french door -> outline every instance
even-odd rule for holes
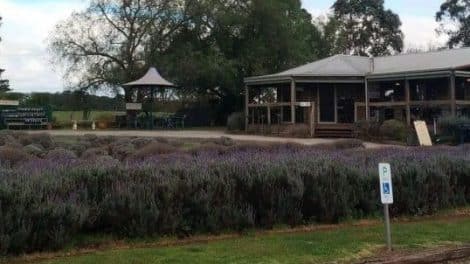
[[[336,110],[337,106],[336,101],[336,91],[335,87],[329,86],[321,86],[318,88],[319,108],[319,122],[322,123],[336,123]]]

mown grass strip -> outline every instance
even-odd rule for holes
[[[262,235],[252,235],[226,240],[180,246],[141,248],[138,243],[130,243],[127,248],[114,249],[67,257],[53,258],[40,261],[32,259],[34,263],[48,263],[52,264],[73,263],[177,263],[313,263],[338,262],[349,263],[363,258],[372,256],[383,248],[383,229],[382,225],[375,223],[371,225],[359,226],[342,226],[336,229],[302,233],[266,233]],[[439,220],[428,220],[420,222],[393,223],[393,242],[396,250],[405,250],[416,251],[441,245],[468,243],[470,239],[470,218],[439,218]],[[26,263],[19,259],[16,263]]]

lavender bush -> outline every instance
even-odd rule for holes
[[[380,150],[343,150],[308,148],[288,146],[260,147],[234,146],[225,151],[206,149],[184,153],[167,153],[138,160],[130,159],[123,162],[111,157],[96,159],[81,159],[66,155],[26,161],[20,166],[0,165],[0,254],[11,254],[41,250],[58,249],[79,234],[104,233],[125,237],[142,237],[168,235],[187,236],[197,233],[218,233],[225,230],[241,231],[248,228],[270,228],[277,224],[296,225],[315,222],[334,223],[346,218],[356,218],[375,215],[380,212],[378,188],[378,163],[384,161],[392,163],[396,203],[391,208],[393,215],[409,214],[414,215],[430,214],[440,209],[469,205],[470,199],[470,156],[468,147],[458,148],[445,147],[425,149],[411,149],[391,148]]]

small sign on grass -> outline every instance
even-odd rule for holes
[[[384,206],[384,215],[386,231],[386,239],[388,250],[390,251],[392,250],[391,233],[390,221],[389,210],[389,205],[394,203],[393,196],[393,189],[391,169],[391,165],[388,163],[380,163],[379,166],[380,185],[381,201]]]

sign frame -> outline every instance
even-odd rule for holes
[[[391,169],[391,165],[388,163],[380,163],[379,165],[380,187],[381,200],[382,204],[386,204],[390,205],[394,203],[393,194],[393,187]]]

